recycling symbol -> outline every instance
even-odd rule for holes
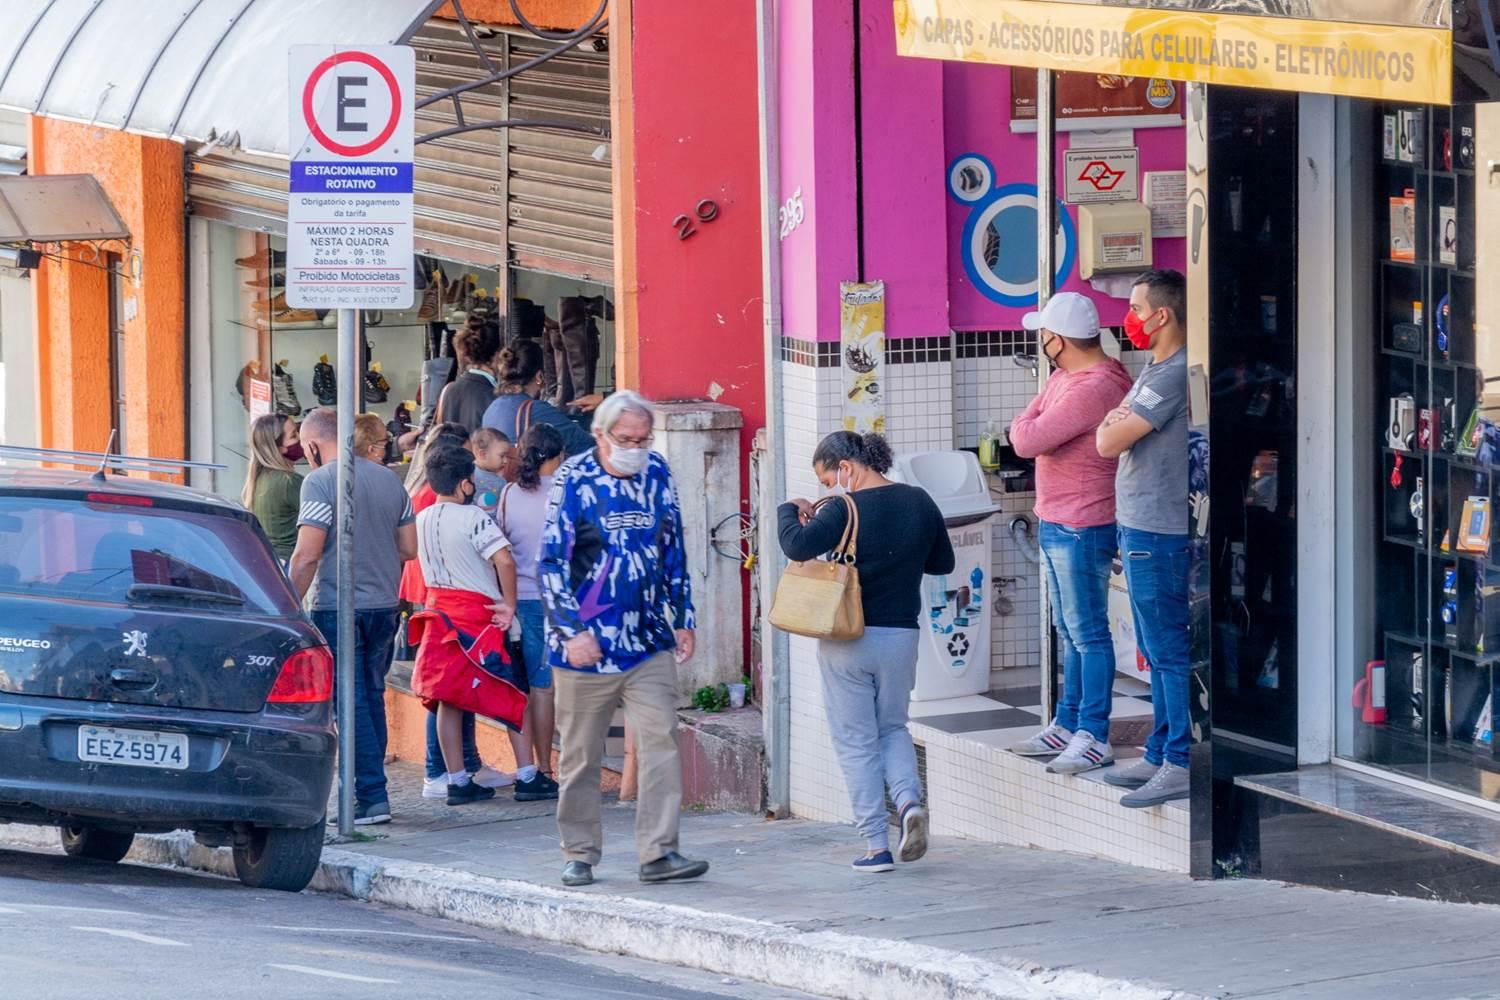
[[[970,643],[965,632],[956,632],[949,640],[947,644],[947,650],[952,657],[959,659],[966,657],[970,649]]]

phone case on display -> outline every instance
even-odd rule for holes
[[[1392,345],[1395,350],[1416,354],[1421,352],[1422,333],[1420,328],[1414,324],[1408,323],[1396,323],[1392,330]]]

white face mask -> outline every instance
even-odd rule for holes
[[[634,476],[641,472],[646,466],[649,456],[649,449],[643,448],[624,448],[611,443],[609,462],[615,469],[627,476]]]
[[[837,467],[835,484],[830,488],[830,492],[834,494],[841,494],[849,492],[852,482],[852,471],[849,477],[849,482],[847,486],[841,477],[842,469]]]

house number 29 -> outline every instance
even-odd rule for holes
[[[785,240],[805,219],[805,210],[800,186],[794,190],[791,196],[779,209],[779,221],[780,239]]]

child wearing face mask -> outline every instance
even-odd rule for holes
[[[505,653],[505,637],[514,617],[518,578],[509,542],[491,516],[475,506],[474,457],[462,447],[442,445],[427,458],[427,474],[437,500],[417,516],[418,556],[427,590],[427,608],[410,619],[409,636],[419,647],[411,689],[435,715],[438,741],[446,772],[448,805],[459,805],[494,798],[495,790],[476,781],[466,765],[463,744],[463,716],[467,711],[495,717],[519,732],[524,720],[527,686],[525,676]]]

